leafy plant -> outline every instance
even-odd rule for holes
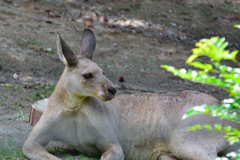
[[[237,50],[231,52],[225,48],[228,46],[228,42],[225,42],[225,38],[213,37],[210,39],[203,39],[196,43],[197,48],[192,49],[193,54],[187,59],[186,63],[198,69],[198,70],[175,69],[174,67],[166,65],[162,65],[161,67],[167,70],[184,79],[189,80],[193,82],[207,84],[220,87],[229,93],[230,99],[224,99],[221,104],[217,104],[212,106],[208,105],[196,106],[187,111],[183,118],[197,114],[207,114],[219,117],[233,121],[240,122],[240,68],[236,68],[221,64],[221,60],[229,60],[233,62],[238,66],[240,66],[240,63],[236,60],[236,56],[239,51]],[[202,129],[215,130],[225,133],[225,136],[228,140],[231,145],[239,141],[240,137],[240,131],[237,129],[230,126],[223,126],[219,124],[215,124],[213,127],[207,124],[202,126],[201,125],[197,125],[189,127],[188,130],[194,131],[198,129]],[[201,56],[206,56],[210,58],[211,63],[203,63],[195,60]],[[230,152],[227,156],[237,159],[240,159],[240,154],[234,152]],[[235,27],[240,28],[240,25],[235,25]]]

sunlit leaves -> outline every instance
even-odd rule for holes
[[[234,25],[235,28],[239,28],[240,30],[240,25]]]
[[[187,128],[187,131],[191,131],[202,130],[213,130],[224,133],[226,132],[224,131],[222,126],[220,124],[216,124],[213,126],[212,126],[208,124],[202,125],[196,124],[198,125],[191,126]]]
[[[240,135],[240,131],[238,129],[234,128],[232,128],[230,132],[229,130],[224,137],[227,138],[231,145],[232,145],[237,142],[239,142]]]
[[[197,114],[209,114],[209,115],[221,117],[222,119],[226,119],[238,122],[240,123],[240,101],[239,103],[240,99],[238,98],[234,99],[231,100],[233,100],[232,102],[224,100],[221,104],[217,104],[210,106],[212,105],[207,105],[205,104],[201,106],[196,106],[192,108],[187,111],[183,118],[187,118],[185,117],[190,116]]]
[[[214,124],[216,125],[212,126],[208,124],[203,125],[197,124],[198,125],[191,126],[187,128],[187,131],[205,130],[212,130],[220,132],[225,133],[225,136],[223,137],[227,138],[230,143],[230,145],[232,145],[237,142],[239,142],[240,135],[240,131],[238,129],[234,128],[230,127],[232,126],[227,126],[223,127],[223,126],[219,124]]]
[[[230,96],[236,97],[240,92],[240,68],[233,68],[229,66],[223,65],[220,62],[221,59],[231,60],[236,63],[240,64],[235,58],[238,52],[237,50],[230,53],[230,51],[225,49],[229,43],[225,42],[225,38],[214,37],[210,39],[203,39],[195,45],[199,48],[193,48],[193,54],[187,59],[186,63],[199,69],[201,69],[197,71],[193,70],[180,69],[178,70],[173,67],[168,66],[164,64],[162,67],[180,77],[194,82],[213,85],[218,86],[229,92]],[[198,62],[200,61],[193,61],[200,56],[206,56],[210,58],[213,64],[209,64]],[[212,76],[211,72],[217,74],[216,76]]]
[[[184,79],[192,81],[198,83],[208,84],[216,86],[220,86],[227,89],[228,86],[225,85],[223,80],[220,78],[214,77],[216,76],[211,76],[206,73],[202,71],[198,71],[189,69],[190,70],[182,69],[176,69],[173,67],[165,65],[160,66],[165,69]],[[183,73],[184,72],[186,73]]]
[[[202,126],[198,124],[187,128],[187,131],[194,131],[202,129]]]
[[[184,79],[194,82],[212,85],[215,86],[220,87],[229,93],[229,96],[233,98],[223,100],[220,104],[216,104],[211,106],[205,104],[201,106],[197,106],[190,108],[182,118],[184,119],[190,116],[198,114],[206,114],[237,122],[240,123],[240,68],[235,68],[225,65],[221,64],[221,60],[230,60],[240,66],[240,63],[236,60],[236,56],[239,51],[238,50],[230,52],[230,51],[226,49],[228,42],[225,42],[225,38],[214,37],[210,39],[203,39],[196,43],[196,48],[192,49],[193,54],[187,59],[186,63],[196,68],[196,70],[177,69],[171,66],[163,65],[161,67]],[[197,124],[195,126],[191,126],[187,128],[188,131],[205,130],[213,130],[225,133],[224,137],[228,139],[228,140],[231,145],[239,141],[240,137],[240,131],[237,129],[230,126],[223,126],[219,124],[215,124],[214,126],[207,124],[203,125]],[[206,56],[210,58],[211,63],[204,63],[197,61],[197,57]],[[240,159],[240,153],[231,152],[228,156],[233,158]],[[220,160],[227,159],[229,158],[217,158]],[[235,27],[240,28],[240,25],[235,25]]]
[[[196,59],[197,57],[202,56],[208,56],[211,60],[212,61],[218,62],[223,59],[230,60],[234,60],[236,55],[238,52],[239,51],[234,51],[230,53],[230,50],[225,50],[226,46],[227,48],[228,42],[225,42],[225,38],[213,37],[210,39],[203,39],[199,41],[201,42],[196,43],[197,48],[192,49],[193,54],[190,56],[186,62],[187,64],[191,65],[192,61]],[[214,54],[217,53],[219,54]]]
[[[205,71],[212,71],[213,69],[213,68],[212,64],[204,64],[200,62],[196,61],[197,62],[192,62],[189,64],[197,68],[202,69]]]
[[[232,159],[238,159],[239,160],[240,158],[240,150],[237,152],[231,152],[226,155],[228,157]],[[215,160],[228,160],[228,158],[224,157],[219,157]]]

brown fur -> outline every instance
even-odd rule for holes
[[[240,129],[240,125],[236,123],[231,122],[207,115],[195,115],[183,120],[182,117],[189,108],[201,105],[205,103],[210,104],[217,104],[218,100],[208,95],[194,91],[185,91],[181,93],[173,94],[138,94],[114,96],[116,90],[113,84],[103,75],[102,71],[95,63],[91,61],[95,46],[95,37],[91,30],[85,29],[83,35],[81,45],[81,52],[79,57],[76,56],[77,64],[71,56],[70,60],[66,59],[72,51],[62,48],[65,47],[69,48],[65,43],[63,46],[59,36],[57,43],[59,56],[66,66],[64,71],[54,91],[49,100],[48,107],[37,124],[33,129],[23,147],[23,154],[30,159],[39,160],[60,160],[45,150],[44,146],[53,140],[61,141],[84,153],[94,156],[99,156],[103,160],[121,160],[125,159],[134,160],[175,160],[179,159],[188,160],[212,160],[216,158],[218,153],[224,154],[228,151],[233,151],[239,149],[239,142],[231,146],[221,133],[207,130],[187,131],[187,127],[197,124],[209,124],[213,125],[217,123],[224,125],[231,125],[236,128]]]

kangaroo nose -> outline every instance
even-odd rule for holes
[[[116,91],[116,88],[114,87],[108,87],[107,91],[108,89],[108,93],[113,94],[111,95],[115,95]]]

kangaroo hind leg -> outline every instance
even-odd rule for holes
[[[152,149],[151,153],[150,160],[177,160],[177,158],[173,156],[169,150],[167,145],[165,143],[161,143],[157,145]]]

